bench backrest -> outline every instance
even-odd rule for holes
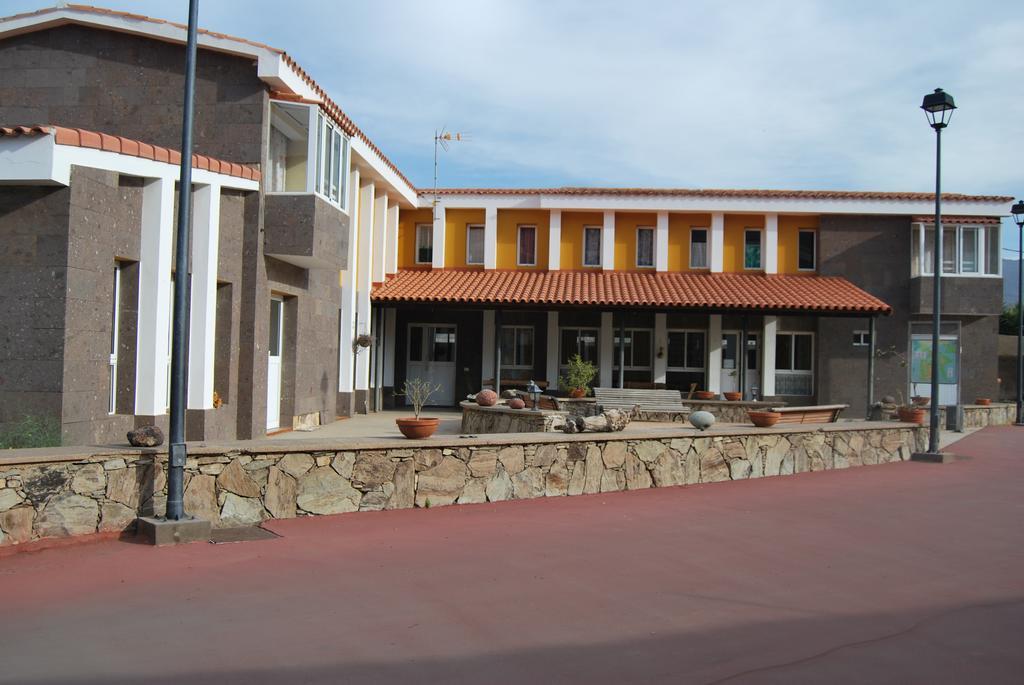
[[[644,409],[655,409],[663,411],[679,411],[683,410],[682,396],[679,390],[656,389],[604,388],[594,387],[595,400],[605,408],[628,409],[638,406]]]

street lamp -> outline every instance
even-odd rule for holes
[[[1018,269],[1018,295],[1017,312],[1018,316],[1017,335],[1017,347],[1016,366],[1017,370],[1016,393],[1016,425],[1024,427],[1024,364],[1022,364],[1022,338],[1024,338],[1024,308],[1021,303],[1024,299],[1024,201],[1019,201],[1010,209],[1019,230]]]
[[[947,126],[956,107],[952,96],[945,92],[940,87],[933,92],[925,96],[921,107],[925,112],[930,126],[936,131],[936,159],[934,255],[933,270],[933,312],[930,419],[928,452],[919,456],[922,460],[933,461],[944,461],[938,449],[939,431],[939,354],[941,307],[942,249],[941,199],[941,131]]]
[[[527,386],[526,391],[531,397],[533,404],[532,411],[540,411],[539,403],[541,392],[541,388],[532,379]]]

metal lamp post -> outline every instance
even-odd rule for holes
[[[940,457],[938,446],[939,438],[939,354],[941,311],[942,250],[941,200],[941,132],[948,124],[953,112],[956,108],[953,97],[938,87],[934,92],[925,96],[921,107],[925,112],[930,126],[936,131],[935,228],[933,274],[933,298],[931,386],[929,440],[927,454],[933,461]]]
[[[1024,201],[1019,201],[1012,207],[1011,212],[1019,230],[1018,240],[1019,244],[1018,255],[1018,296],[1017,311],[1018,315],[1017,332],[1016,370],[1017,374],[1016,387],[1016,426],[1024,426],[1024,368],[1022,342],[1024,338],[1024,308],[1021,303],[1024,299]]]

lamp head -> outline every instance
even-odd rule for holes
[[[929,122],[930,126],[937,130],[944,128],[948,125],[950,119],[953,111],[956,107],[953,97],[940,88],[936,88],[933,93],[927,94],[924,98],[921,107],[925,112]]]

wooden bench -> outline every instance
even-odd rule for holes
[[[632,412],[636,409],[645,412],[682,412],[687,411],[683,405],[681,392],[677,390],[658,389],[604,388],[594,387],[594,396],[598,403],[606,409],[618,409]]]
[[[783,424],[812,423],[830,423],[838,421],[840,414],[850,405],[845,404],[827,405],[787,407],[776,407],[769,410],[780,413],[782,417],[778,423]]]

